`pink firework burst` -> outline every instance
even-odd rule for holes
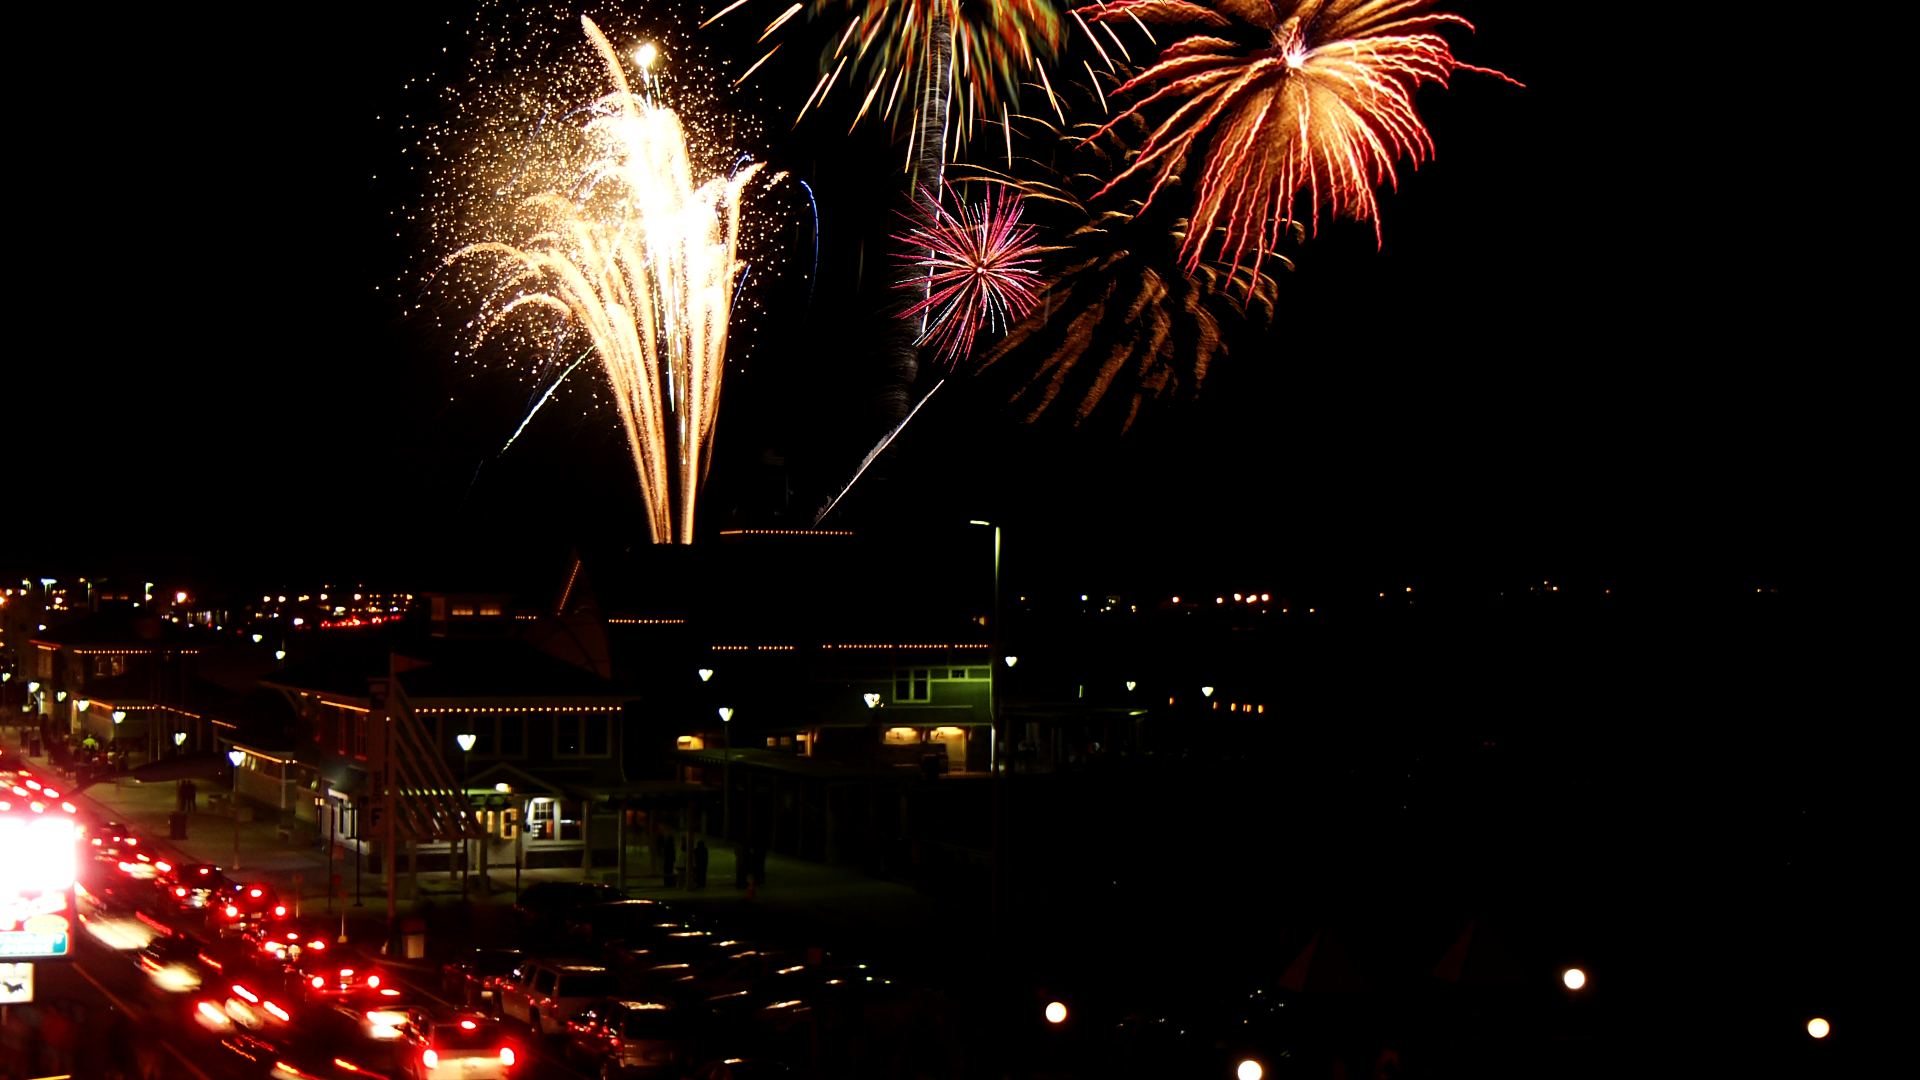
[[[1277,245],[1302,198],[1314,230],[1322,212],[1372,222],[1380,242],[1377,185],[1398,183],[1393,163],[1404,155],[1417,164],[1434,152],[1430,133],[1414,108],[1413,93],[1424,81],[1444,84],[1460,68],[1507,76],[1458,62],[1437,30],[1448,23],[1472,29],[1460,16],[1430,11],[1432,0],[1217,0],[1218,10],[1179,0],[1118,0],[1079,9],[1087,19],[1117,23],[1145,19],[1242,32],[1240,42],[1199,30],[1167,47],[1156,62],[1120,88],[1124,91],[1155,82],[1161,86],[1113,122],[1164,99],[1186,99],[1154,130],[1134,162],[1102,191],[1137,173],[1153,172],[1152,200],[1203,134],[1214,133],[1195,187],[1195,205],[1181,251],[1191,270],[1217,230],[1222,230],[1218,257],[1237,267],[1250,253],[1256,270],[1266,250]],[[1245,40],[1249,25],[1267,39],[1251,47]]]
[[[1040,302],[1039,254],[1048,249],[1035,245],[1036,226],[1021,223],[1022,196],[995,186],[984,202],[968,205],[955,198],[958,211],[949,214],[931,190],[921,189],[930,223],[895,238],[919,253],[906,258],[915,271],[897,284],[921,293],[923,298],[901,313],[901,318],[925,318],[919,345],[930,348],[951,367],[970,353],[975,337],[985,325],[1003,329],[1022,318]]]

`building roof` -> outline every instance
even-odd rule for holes
[[[36,634],[32,639],[37,644],[52,648],[71,649],[99,648],[105,650],[146,652],[158,649],[206,647],[213,640],[205,630],[168,622],[147,611],[128,607],[93,612]]]
[[[409,699],[482,698],[633,698],[621,686],[584,669],[565,662],[523,642],[506,638],[446,639],[435,648],[424,650],[432,656],[411,657],[426,663],[398,674],[400,685]]]

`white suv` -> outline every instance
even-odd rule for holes
[[[528,960],[501,981],[498,993],[499,1008],[504,1015],[519,1020],[539,1034],[557,1035],[565,1033],[565,1021],[584,1007],[600,999],[620,996],[623,989],[619,978],[605,967],[560,960]]]

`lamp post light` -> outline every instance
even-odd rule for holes
[[[463,901],[467,895],[468,876],[470,856],[467,839],[467,811],[466,806],[470,758],[470,754],[477,741],[477,735],[473,733],[463,733],[456,736],[456,741],[463,753],[463,759],[461,799],[462,829],[460,844],[461,854],[461,892]]]
[[[187,737],[186,731],[176,731],[172,737],[175,747],[182,747]]]
[[[709,668],[702,668],[697,670],[697,674],[702,682],[708,682],[714,673],[714,670]]]
[[[233,797],[232,812],[234,825],[233,834],[233,869],[237,872],[240,868],[240,807],[237,796],[239,767],[246,757],[246,753],[238,748],[228,751],[227,756],[233,767]]]

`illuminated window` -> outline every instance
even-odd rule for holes
[[[700,736],[692,735],[683,735],[676,738],[676,747],[680,750],[695,750],[704,749],[704,741]]]
[[[456,617],[469,617],[474,615],[474,606],[469,602],[456,602],[451,609],[451,614]]]
[[[479,613],[483,616],[499,616],[503,613],[501,605],[497,602],[488,602],[480,604]]]
[[[884,732],[883,741],[890,744],[907,744],[920,742],[920,734],[916,729],[909,727],[894,727],[888,729]]]

